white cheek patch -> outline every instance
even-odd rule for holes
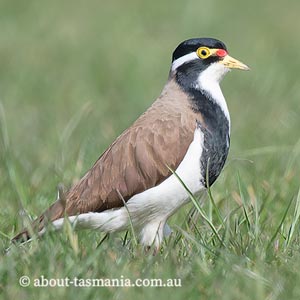
[[[190,53],[185,55],[173,61],[171,69],[173,71],[177,69],[177,68],[185,63],[192,61],[199,58],[196,53],[197,52],[192,52]]]
[[[201,73],[199,79],[201,80],[212,81],[210,82],[214,81],[219,83],[223,78],[226,73],[230,71],[231,70],[222,64],[223,63],[216,62],[214,63],[213,63],[202,72]]]

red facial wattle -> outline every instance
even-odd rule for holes
[[[224,57],[228,54],[226,50],[222,49],[218,49],[216,53],[217,56],[220,57]]]

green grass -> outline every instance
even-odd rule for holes
[[[0,298],[5,299],[128,299],[263,299],[300,299],[300,242],[299,225],[300,203],[299,189],[300,155],[300,91],[299,76],[300,66],[298,55],[300,44],[297,23],[300,6],[299,1],[226,1],[180,0],[154,1],[122,0],[108,1],[14,1],[2,0],[0,4],[0,239],[1,246],[0,265]],[[152,102],[160,92],[167,78],[172,51],[181,40],[197,36],[211,36],[219,38],[227,44],[230,54],[251,66],[251,72],[233,72],[226,76],[222,86],[232,117],[231,151],[225,168],[211,190],[211,196],[201,200],[201,208],[191,204],[181,209],[170,221],[173,231],[157,255],[145,254],[139,245],[135,245],[131,232],[112,235],[103,241],[104,234],[92,231],[73,232],[69,225],[60,233],[51,232],[42,239],[20,247],[12,247],[8,255],[3,251],[10,245],[9,240],[29,218],[34,218],[55,200],[58,183],[68,186],[77,181],[121,131],[132,123]],[[97,288],[53,288],[21,287],[18,282],[21,275],[27,275],[31,278],[103,278],[181,278],[183,287],[171,288],[138,287],[126,288],[109,287]],[[20,216],[22,208],[27,211]]]

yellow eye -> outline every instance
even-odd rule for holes
[[[197,54],[201,59],[205,59],[209,57],[211,53],[210,54],[210,49],[206,47],[201,47],[197,49]]]

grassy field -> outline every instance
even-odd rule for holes
[[[299,57],[300,41],[297,23],[300,7],[300,1],[220,1],[187,0],[147,1],[132,0],[94,1],[32,1],[15,1],[1,0],[0,5],[0,241],[0,299],[7,299],[165,299],[300,299],[300,238],[299,225],[300,203],[299,189],[300,159],[300,85],[299,81],[300,61]],[[251,66],[251,72],[230,72],[221,85],[230,110],[232,121],[231,148],[225,169],[211,190],[216,209],[208,196],[202,202],[202,209],[209,222],[205,220],[193,204],[185,207],[171,219],[172,235],[166,240],[160,253],[155,256],[144,254],[140,246],[135,245],[130,234],[123,233],[112,235],[101,243],[104,235],[91,230],[74,232],[67,227],[60,233],[48,233],[42,239],[20,247],[12,247],[8,255],[4,251],[10,244],[10,239],[21,227],[26,215],[20,216],[19,212],[23,206],[29,217],[34,218],[55,200],[57,185],[61,182],[68,186],[77,181],[121,131],[131,124],[152,102],[159,94],[167,78],[172,50],[184,39],[205,36],[217,37],[226,43],[232,56]],[[33,281],[42,278],[129,278],[133,280],[140,278],[181,278],[181,287],[35,287]],[[20,287],[19,278],[24,275],[29,276],[31,283],[29,287]]]

